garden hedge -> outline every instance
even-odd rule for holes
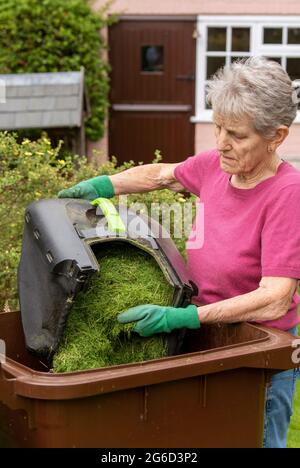
[[[91,106],[91,116],[86,123],[86,131],[88,139],[95,141],[101,138],[104,133],[104,124],[108,106],[109,76],[108,78],[109,66],[104,53],[107,47],[106,42],[101,31],[117,19],[112,16],[108,16],[108,8],[111,2],[105,2],[102,8],[98,12],[92,11],[91,2],[85,0],[0,0],[0,74],[39,72],[79,71],[82,65],[85,69],[86,82]]]
[[[115,159],[99,166],[88,164],[86,158],[69,156],[64,153],[64,158],[61,157],[61,144],[57,147],[52,147],[49,139],[45,136],[36,141],[24,140],[19,144],[17,140],[17,134],[12,134],[5,132],[0,133],[0,213],[1,225],[0,248],[0,311],[5,305],[11,309],[16,309],[18,305],[16,286],[16,273],[20,256],[25,208],[34,200],[56,197],[59,190],[75,184],[82,180],[102,174],[113,174],[134,166],[132,160],[118,167]],[[128,197],[129,204],[135,202],[145,204],[148,208],[152,202],[170,204],[174,202],[184,203],[185,201],[181,194],[172,192],[169,189],[141,194],[133,194]],[[185,247],[185,238],[174,239],[179,249],[184,253]],[[171,233],[175,226],[171,224]],[[160,159],[159,154],[154,163]]]

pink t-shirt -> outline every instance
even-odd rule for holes
[[[239,189],[231,185],[230,175],[220,168],[218,150],[211,150],[189,158],[175,168],[175,177],[188,191],[198,196],[204,205],[204,241],[202,247],[188,250],[188,266],[191,277],[198,287],[199,293],[194,302],[209,304],[253,291],[258,288],[261,278],[265,276],[300,278],[300,172],[284,160],[280,165],[276,175],[267,179],[250,189]],[[297,312],[298,297],[295,293],[291,307],[285,316],[277,320],[262,322],[266,326],[289,330],[300,322]]]

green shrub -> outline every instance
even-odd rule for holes
[[[86,121],[86,129],[88,138],[95,141],[102,137],[104,132],[104,123],[108,105],[108,74],[109,68],[103,52],[106,48],[105,39],[98,33],[106,26],[114,22],[115,18],[107,16],[107,10],[110,2],[106,2],[101,10],[96,13],[92,10],[87,0],[0,0],[0,74],[12,73],[78,71],[83,65],[86,72],[86,83],[90,100],[92,116]]]
[[[71,156],[63,160],[59,159],[59,147],[53,149],[47,137],[34,142],[25,139],[20,145],[16,140],[17,136],[5,132],[0,134],[0,210],[1,226],[0,249],[0,309],[7,300],[11,308],[17,307],[16,279],[16,271],[19,260],[23,227],[24,210],[32,201],[44,198],[50,198],[56,196],[57,192],[67,184],[72,184],[88,177],[97,175],[102,169],[96,171],[94,167],[87,164],[84,158],[78,159],[78,169],[74,171]],[[113,170],[113,164],[108,163],[107,167],[103,166],[103,170],[110,168]]]
[[[102,165],[97,168],[87,163],[85,158],[75,158],[76,170],[71,156],[65,156],[65,159],[60,159],[60,146],[52,148],[48,139],[44,137],[34,142],[25,139],[21,144],[17,144],[17,135],[6,133],[0,133],[0,213],[1,225],[0,248],[0,311],[6,303],[12,310],[18,307],[16,284],[16,272],[20,256],[25,208],[34,200],[56,197],[59,190],[75,184],[82,180],[102,174],[114,174],[135,165],[131,161],[118,167],[115,159]],[[148,208],[151,202],[160,202],[171,203],[175,201],[185,202],[181,194],[176,194],[168,190],[163,190],[142,194],[133,194],[128,197],[128,203],[135,202],[144,203]],[[179,250],[184,251],[185,239],[176,240]]]

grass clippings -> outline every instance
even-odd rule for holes
[[[113,242],[98,245],[96,255],[100,268],[100,272],[93,275],[87,290],[79,293],[75,300],[71,310],[65,332],[59,348],[53,359],[53,372],[69,372],[143,361],[160,358],[167,355],[167,341],[165,336],[157,335],[147,338],[140,337],[132,331],[134,324],[120,324],[117,320],[117,315],[131,307],[143,304],[151,303],[161,305],[171,305],[173,290],[154,258],[146,252],[130,244]]]

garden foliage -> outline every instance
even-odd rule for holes
[[[25,208],[32,202],[40,199],[56,197],[59,190],[73,185],[88,178],[103,174],[112,174],[134,166],[132,160],[118,167],[116,158],[98,167],[88,164],[86,158],[66,156],[62,160],[60,146],[53,148],[46,136],[34,142],[26,139],[19,145],[16,135],[5,132],[0,134],[0,213],[1,225],[0,248],[0,311],[6,304],[11,310],[18,307],[16,284],[16,273],[20,256]],[[128,202],[144,203],[148,208],[152,202],[169,204],[175,201],[184,202],[182,196],[168,190],[164,190],[141,194],[133,194],[128,197]],[[180,250],[184,251],[185,239],[178,239],[176,243]],[[117,201],[116,197],[113,201]]]
[[[91,116],[86,123],[86,131],[89,139],[95,141],[102,137],[104,133],[104,125],[108,104],[109,77],[108,79],[109,66],[104,53],[107,47],[106,42],[101,32],[106,26],[114,22],[116,18],[107,14],[110,1],[106,2],[99,12],[92,11],[89,0],[0,0],[0,74],[41,72],[79,71],[82,65],[85,69],[86,83],[91,106]]]

